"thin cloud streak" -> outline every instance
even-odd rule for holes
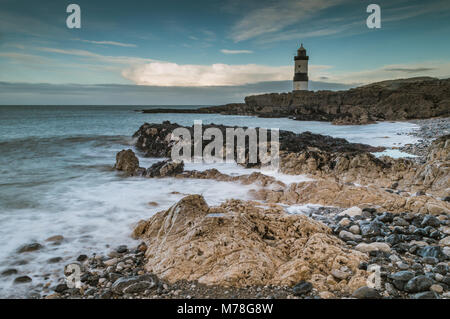
[[[336,6],[345,0],[308,0],[300,1],[286,0],[280,2],[275,5],[256,9],[245,16],[233,26],[231,34],[232,41],[239,42],[281,31],[285,28],[309,19],[322,10]]]
[[[38,47],[34,49],[41,51],[50,53],[54,53],[66,55],[71,55],[76,56],[96,59],[103,62],[112,63],[132,65],[145,63],[157,61],[152,59],[135,57],[121,56],[107,56],[91,52],[92,51],[73,49],[63,49],[44,47]]]
[[[290,0],[285,0],[275,5],[263,7],[252,11],[240,19],[232,28],[229,36],[233,41],[238,42],[249,40],[254,40],[259,44],[266,44],[302,38],[310,38],[328,36],[349,36],[371,31],[365,25],[365,10],[361,15],[347,14],[346,16],[332,19],[328,16],[324,18],[321,14],[328,9],[351,3],[351,0],[341,0],[333,1],[321,0],[317,1],[311,0],[302,1]],[[450,3],[446,1],[439,2],[427,5],[406,5],[399,7],[393,7],[388,5],[382,6],[382,24],[393,23],[433,13],[447,12],[450,8]]]
[[[74,39],[75,41],[79,41],[81,42],[94,44],[101,45],[106,45],[124,47],[137,47],[137,45],[133,44],[124,43],[113,41],[97,41],[81,39]]]
[[[254,51],[248,50],[233,50],[223,49],[220,51],[224,54],[252,54],[253,52]]]
[[[326,82],[334,82],[346,84],[360,83],[367,84],[380,81],[404,78],[406,73],[408,77],[415,76],[427,76],[439,78],[446,78],[450,73],[450,62],[436,61],[425,61],[425,62],[405,64],[387,65],[380,68],[363,70],[362,71],[333,73],[332,70],[322,72],[321,76],[328,78]]]

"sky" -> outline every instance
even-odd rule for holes
[[[294,55],[302,42],[310,57],[309,66],[310,89],[315,90],[327,89],[338,90],[383,80],[421,76],[450,77],[450,0],[415,1],[393,0],[384,1],[340,0],[167,0],[163,1],[47,0],[0,0],[0,104],[134,104],[138,105],[187,104],[209,105],[241,102],[246,95],[268,92],[286,92],[292,89]],[[81,29],[68,29],[66,7],[73,2],[81,7]],[[368,29],[366,7],[373,2],[381,7],[381,29]]]

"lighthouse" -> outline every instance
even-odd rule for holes
[[[297,56],[294,57],[295,65],[295,73],[293,81],[293,90],[295,91],[304,90],[308,90],[308,64],[309,56],[306,55],[306,50],[302,43],[297,52]]]

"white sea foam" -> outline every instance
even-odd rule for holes
[[[304,204],[302,205],[294,205],[288,206],[286,207],[286,211],[291,214],[296,214],[309,215],[313,210],[318,208],[323,207],[323,205],[313,204]]]
[[[409,153],[403,152],[397,149],[386,149],[386,150],[382,152],[378,152],[372,153],[377,157],[388,156],[394,158],[406,158],[408,157],[413,158],[418,156],[410,154]]]
[[[158,211],[166,209],[188,194],[202,194],[209,205],[217,205],[229,198],[250,199],[248,192],[253,186],[210,180],[180,179],[171,178],[159,179],[131,178],[116,177],[114,172],[89,175],[80,179],[63,182],[48,192],[41,200],[41,208],[19,210],[2,214],[0,220],[0,236],[4,243],[0,256],[2,267],[19,269],[21,275],[28,275],[33,278],[33,284],[45,281],[41,275],[54,272],[61,276],[62,264],[49,264],[47,260],[54,257],[63,257],[66,262],[75,260],[79,254],[105,251],[107,245],[113,247],[123,244],[133,244],[130,234],[134,224],[139,220],[148,218]],[[19,246],[36,241],[44,244],[45,248],[36,252],[20,254],[15,253]],[[61,245],[55,246],[45,243],[45,239],[54,235],[63,235],[66,239]],[[3,289],[12,288],[12,279],[0,281]],[[24,265],[13,265],[24,258],[29,262]],[[158,203],[157,208],[149,205],[150,201]]]

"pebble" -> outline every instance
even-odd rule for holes
[[[17,269],[11,268],[12,269],[7,269],[2,272],[1,275],[4,276],[8,276],[13,275],[18,273]]]
[[[358,225],[354,225],[350,227],[349,230],[352,233],[358,235],[356,234],[360,234],[360,229]]]
[[[355,249],[359,251],[368,253],[373,251],[377,251],[390,252],[391,250],[390,246],[388,244],[379,242],[375,242],[373,243],[368,244],[364,243],[361,243],[356,246]]]
[[[347,209],[338,214],[338,216],[343,216],[347,215],[351,217],[360,216],[362,215],[362,209],[359,209],[361,208],[355,206]]]
[[[440,294],[441,293],[443,292],[443,288],[442,286],[437,284],[432,284],[434,285],[431,285],[429,289],[431,290],[429,291],[433,291]]]
[[[348,231],[343,230],[339,233],[339,237],[344,240],[348,241],[351,240],[351,241],[358,240],[359,238],[359,236],[352,233]]]
[[[412,295],[413,299],[438,299],[439,297],[435,292],[431,291],[425,291],[427,292],[423,292]]]
[[[362,224],[360,225],[361,235],[364,237],[372,237],[381,235],[381,225],[383,224],[377,221],[373,221],[368,223]]]
[[[404,281],[408,281],[414,278],[414,273],[410,271],[401,271],[394,273],[389,276],[391,279],[395,280]]]
[[[50,242],[58,243],[64,240],[64,236],[60,235],[54,235],[56,236],[52,236],[46,239],[45,241]]]
[[[123,293],[127,294],[140,293],[141,293],[149,289],[154,287],[156,285],[152,282],[145,281],[142,281],[135,283],[123,289]]]
[[[405,220],[403,218],[396,216],[393,220],[393,225],[397,226],[401,226],[405,227],[409,226],[409,223]]]
[[[433,281],[428,277],[423,275],[419,275],[409,280],[405,286],[405,290],[412,293],[425,291],[429,289],[433,283]]]
[[[49,263],[57,263],[62,261],[64,259],[61,257],[55,257],[54,258],[50,258],[50,259],[46,261]]]
[[[444,278],[445,277],[441,274],[437,273],[436,275],[435,273],[435,279],[436,281],[441,282]]]
[[[423,220],[421,224],[422,228],[424,226],[439,227],[441,222],[440,221],[439,219],[431,215],[426,215]]]
[[[448,236],[439,241],[439,245],[442,246],[450,246],[450,236]]]
[[[347,218],[342,218],[344,219],[340,220],[339,225],[342,227],[346,227],[350,225],[351,224],[351,220]]]
[[[355,292],[351,295],[355,298],[360,299],[379,299],[382,297],[381,296],[378,292],[378,291],[373,288],[367,287],[368,286],[363,286],[354,291]]]
[[[80,254],[77,258],[77,261],[82,262],[87,260],[88,258],[88,256],[83,254],[81,256]]]
[[[61,293],[69,289],[67,285],[65,284],[58,284],[54,289],[55,292],[60,293]]]
[[[409,265],[403,262],[404,261],[399,261],[397,262],[396,263],[397,267],[402,270],[406,270],[409,269]]]
[[[123,253],[127,253],[128,251],[128,247],[126,245],[123,245],[119,246],[116,250],[116,252],[121,254]]]
[[[341,280],[347,279],[350,275],[348,272],[342,271],[337,269],[333,269],[331,273],[333,277],[334,277]]]
[[[113,258],[108,260],[107,260],[103,262],[106,266],[112,266],[116,264],[117,264],[118,260],[117,258]]]
[[[19,284],[24,283],[28,283],[32,281],[32,280],[33,279],[28,276],[19,276],[21,277],[16,277],[14,281],[14,283]]]
[[[22,246],[18,249],[18,253],[32,252],[35,251],[40,250],[43,246],[41,244],[37,243],[30,243],[32,244],[27,244]]]
[[[308,293],[312,290],[313,287],[311,283],[306,281],[302,281],[298,283],[293,287],[293,292],[295,296],[301,296]]]

